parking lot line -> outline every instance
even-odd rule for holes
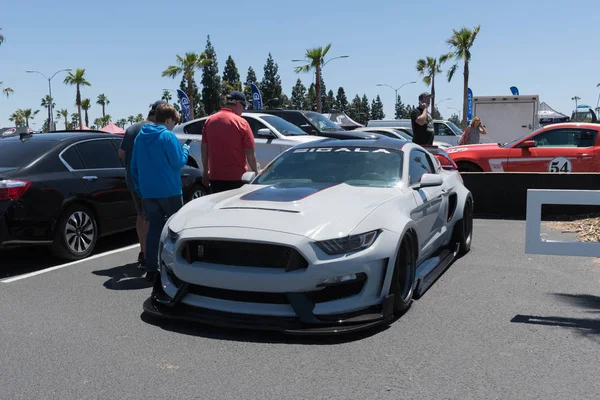
[[[79,260],[37,271],[5,279],[0,281],[0,282],[5,283],[10,283],[38,275],[81,263],[113,254],[124,251],[132,249],[139,247],[139,244],[132,245],[101,253]]]

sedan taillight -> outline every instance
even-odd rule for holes
[[[12,200],[10,201],[18,200],[26,191],[30,186],[31,182],[19,180],[0,180],[0,200]]]

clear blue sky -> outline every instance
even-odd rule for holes
[[[254,68],[260,81],[267,56],[270,51],[278,65],[285,92],[289,95],[298,76],[309,87],[312,74],[294,74],[292,59],[303,58],[306,48],[333,43],[329,56],[350,55],[347,59],[334,60],[324,68],[324,77],[328,90],[344,86],[349,99],[364,92],[370,99],[380,93],[386,116],[393,118],[393,90],[375,85],[380,82],[397,87],[404,82],[418,80],[417,84],[405,86],[400,93],[404,101],[414,104],[419,93],[427,89],[415,69],[416,59],[428,56],[439,56],[448,50],[445,40],[452,34],[452,29],[481,24],[481,31],[472,50],[470,85],[475,95],[495,95],[510,94],[509,86],[516,85],[522,94],[537,94],[554,109],[569,115],[575,106],[571,98],[578,94],[581,102],[595,107],[600,90],[600,62],[598,18],[600,12],[597,2],[520,1],[506,0],[500,2],[431,0],[425,1],[314,1],[290,2],[266,0],[216,2],[183,0],[175,2],[148,0],[59,1],[35,0],[24,2],[0,0],[0,24],[5,41],[0,47],[0,81],[16,90],[10,98],[0,97],[0,126],[9,126],[8,115],[18,108],[40,109],[35,127],[40,129],[46,114],[39,101],[47,94],[47,82],[40,75],[24,73],[28,69],[38,70],[48,75],[61,68],[84,68],[92,86],[83,88],[82,96],[94,99],[102,92],[111,100],[107,110],[114,120],[147,111],[149,102],[161,97],[161,88],[176,88],[180,81],[161,77],[161,71],[175,61],[175,55],[190,51],[203,52],[209,33],[217,54],[221,74],[228,55],[232,55],[244,80],[249,65]],[[437,99],[453,98],[439,106],[445,118],[453,113],[445,105],[462,110],[462,68],[450,84],[441,75],[436,85]],[[62,84],[64,73],[54,77],[52,88],[57,108],[67,108],[75,113],[75,89]],[[100,106],[94,105],[90,114],[91,121],[102,114]]]

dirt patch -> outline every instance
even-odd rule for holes
[[[575,233],[580,242],[600,242],[600,215],[596,214],[588,214],[586,215],[557,217],[555,221],[544,222],[548,228],[566,233]]]

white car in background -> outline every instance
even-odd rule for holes
[[[316,136],[308,134],[298,127],[277,116],[267,114],[252,112],[254,113],[243,113],[242,116],[249,124],[254,136],[255,141],[257,162],[259,163],[259,168],[263,168],[273,159],[287,149],[299,144],[326,139],[325,137]],[[188,164],[197,168],[202,169],[201,153],[201,146],[202,132],[205,122],[208,117],[192,120],[176,126],[173,130],[180,142],[183,143],[189,139],[195,140],[190,145],[190,151]]]
[[[377,127],[369,128],[371,127],[356,128],[355,130],[359,131],[368,132],[374,133],[394,138],[403,139],[412,142],[412,129],[410,128],[399,127],[395,128]],[[432,145],[445,149],[452,147],[453,145],[449,143],[441,141],[434,140]]]

